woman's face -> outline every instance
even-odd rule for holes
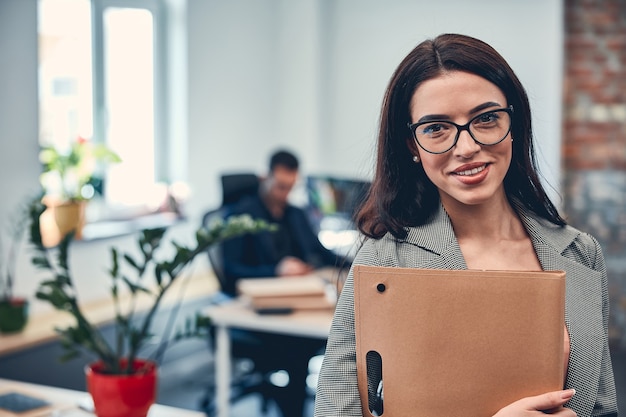
[[[512,158],[512,142],[510,132],[501,143],[494,145],[482,145],[474,141],[468,131],[462,131],[455,146],[444,154],[432,154],[419,147],[412,137],[408,142],[411,153],[418,156],[428,178],[437,186],[442,202],[446,207],[450,204],[479,205],[499,202],[505,196],[503,182]],[[479,76],[466,72],[452,71],[424,82],[416,89],[410,104],[411,123],[432,119],[450,121],[463,126],[475,116],[489,111],[507,107],[508,103],[503,92],[494,84]]]

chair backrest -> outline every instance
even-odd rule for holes
[[[236,203],[244,196],[256,194],[258,192],[260,181],[259,177],[253,173],[237,173],[235,174],[224,174],[221,176],[222,192],[222,206],[224,206]]]
[[[204,214],[202,224],[205,228],[217,219],[225,219],[229,214],[229,207],[235,204],[244,197],[249,195],[253,195],[258,192],[260,181],[259,177],[253,173],[234,173],[221,175],[222,193],[222,205],[218,208],[211,210]],[[223,291],[229,288],[228,281],[225,275],[222,243],[218,243],[210,247],[207,251],[210,263],[218,280],[220,287]]]
[[[220,242],[209,247],[207,251],[210,263],[215,274],[221,289],[223,290],[226,288],[227,282],[224,270],[223,250]],[[209,227],[213,221],[221,219],[223,220],[227,215],[227,210],[224,206],[204,213],[202,224],[205,227]]]

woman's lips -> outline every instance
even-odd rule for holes
[[[489,172],[489,168],[490,164],[481,164],[483,165],[471,166],[464,166],[452,172],[451,174],[462,183],[468,185],[474,185],[479,183],[483,181],[487,176]]]
[[[474,175],[482,171],[486,168],[486,164],[475,168],[452,172],[456,175],[467,176]]]

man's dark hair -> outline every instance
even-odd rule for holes
[[[296,156],[292,153],[286,150],[279,150],[272,155],[270,159],[270,164],[269,168],[272,173],[277,166],[281,166],[293,171],[298,170],[299,166],[299,162]]]

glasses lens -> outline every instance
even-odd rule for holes
[[[415,136],[420,146],[429,152],[436,153],[444,152],[453,146],[457,131],[457,127],[451,123],[440,121],[430,122],[418,125],[415,129]]]
[[[479,115],[470,122],[469,129],[474,139],[483,144],[490,145],[498,143],[505,138],[509,132],[511,125],[511,119],[509,113],[504,110],[498,110],[496,111],[484,113]]]

